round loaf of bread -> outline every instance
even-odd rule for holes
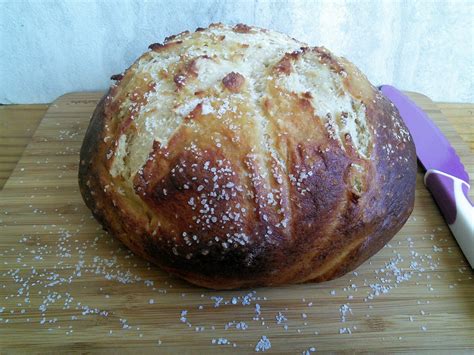
[[[404,224],[413,209],[416,171],[416,157],[413,142],[397,111],[353,64],[321,47],[312,47],[282,34],[240,24],[233,27],[213,23],[209,28],[167,37],[163,44],[156,43],[121,75],[112,76],[115,82],[97,106],[84,139],[80,158],[79,181],[84,200],[102,226],[134,252],[171,273],[200,286],[221,289],[329,280],[351,271],[383,247]]]

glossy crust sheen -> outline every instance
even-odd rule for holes
[[[383,97],[352,64],[320,47],[311,48],[279,34],[243,25],[232,28],[216,23],[209,28],[169,37],[164,44],[155,44],[122,75],[114,76],[117,81],[99,103],[93,115],[81,149],[79,180],[81,192],[87,205],[104,228],[136,253],[166,270],[197,285],[219,289],[331,280],[351,271],[383,247],[404,224],[413,209],[416,167],[414,144],[395,107]],[[260,69],[246,68],[243,58],[258,53],[259,46],[244,36],[269,36],[269,42],[281,47],[273,57],[261,59],[269,62]],[[328,89],[336,99],[320,97],[329,77],[336,90]],[[243,50],[241,57],[238,50],[221,55],[230,41]],[[192,52],[195,45],[210,48],[205,54]],[[204,88],[198,83],[208,80],[206,76],[219,78]],[[338,111],[343,102],[347,102],[353,111]],[[158,60],[169,63],[156,67],[146,65]],[[213,65],[218,66],[223,73],[212,74]],[[311,86],[307,91],[294,81]],[[169,87],[171,91],[160,91],[160,85]],[[155,118],[166,111],[169,118]],[[255,69],[265,73],[256,79]],[[328,102],[327,112],[318,107]],[[168,106],[158,106],[166,100],[170,101]],[[312,67],[318,68],[313,77]]]

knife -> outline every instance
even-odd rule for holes
[[[379,87],[383,95],[391,101],[397,108],[402,118],[410,132],[415,144],[418,159],[426,171],[424,178],[425,185],[431,193],[454,236],[472,268],[474,268],[474,207],[468,196],[469,186],[469,177],[459,157],[447,139],[424,111],[405,95],[391,85],[383,85]]]

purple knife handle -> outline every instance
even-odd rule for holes
[[[463,251],[470,265],[474,268],[474,207],[468,196],[468,192],[470,187],[466,182],[458,178],[438,170],[430,169],[425,173],[425,184],[432,194],[458,243]]]

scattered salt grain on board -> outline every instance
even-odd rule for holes
[[[271,344],[269,339],[264,335],[261,338],[257,343],[255,347],[255,351],[258,352],[264,352],[270,349],[271,348]]]

